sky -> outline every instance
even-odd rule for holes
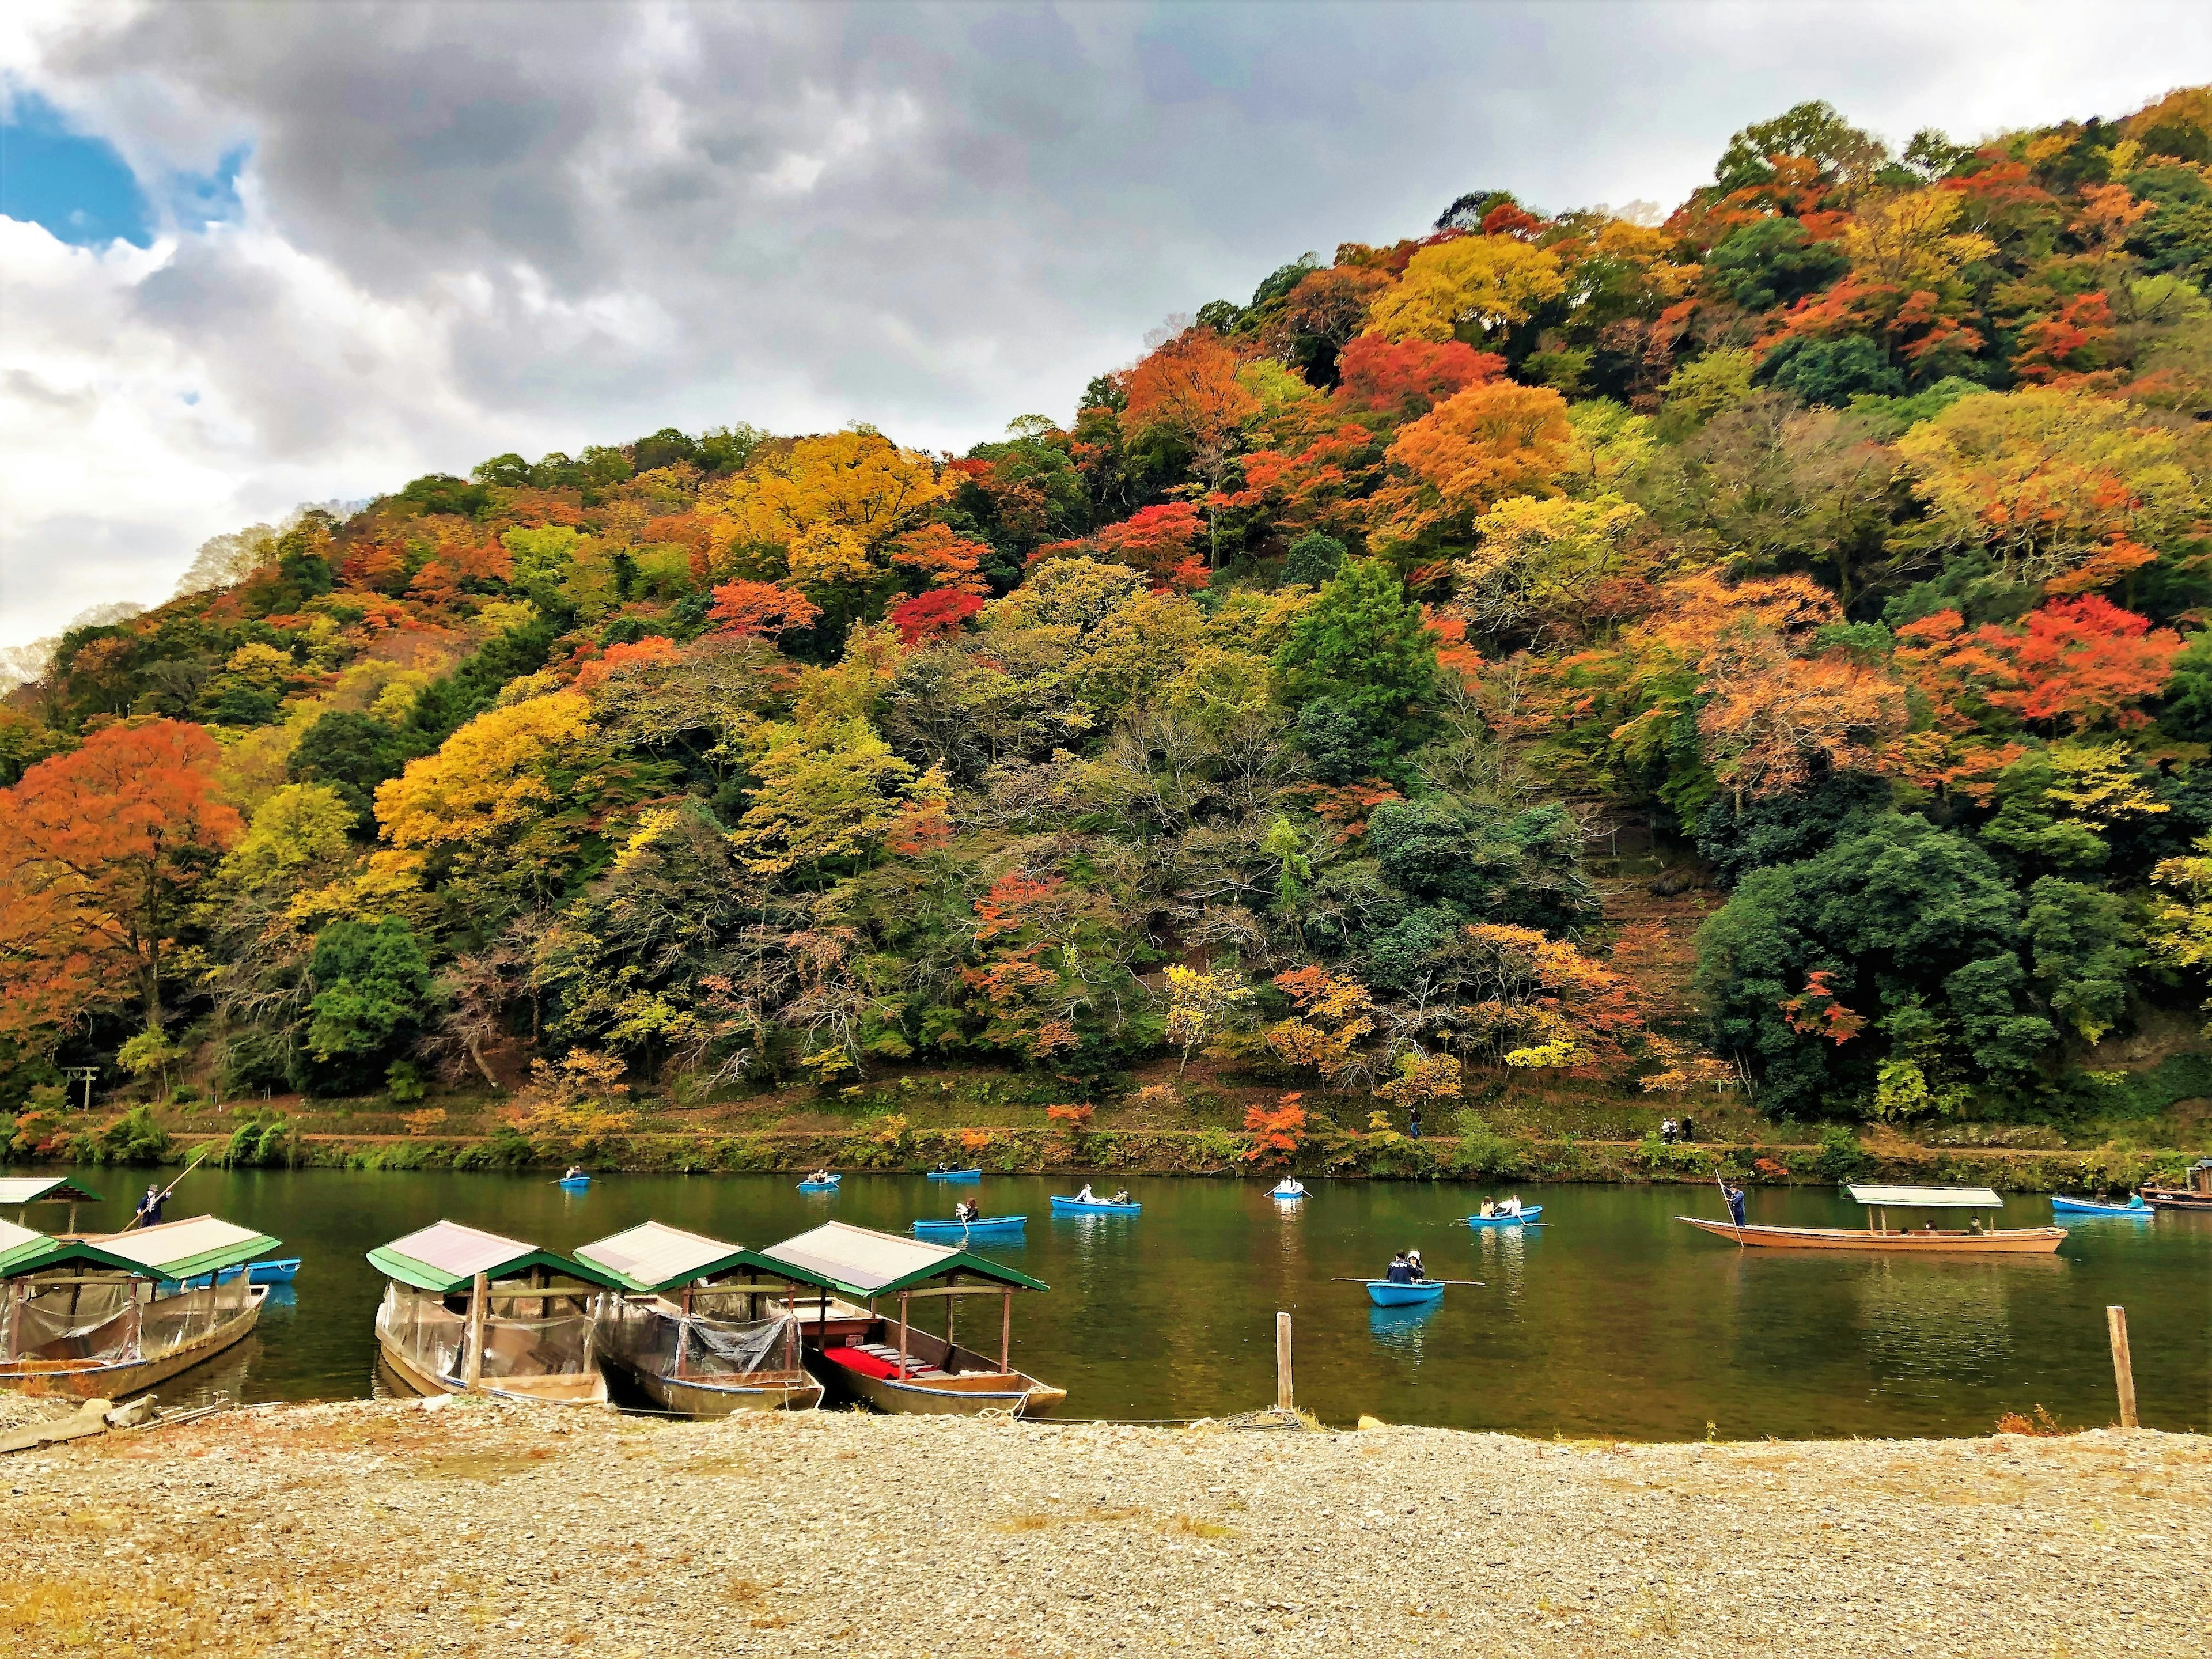
[[[165,599],[203,540],[313,501],[368,499],[423,472],[741,422],[792,434],[868,422],[907,445],[959,451],[1033,412],[1067,420],[1090,377],[1135,360],[1149,331],[1216,297],[1244,298],[1271,270],[1307,252],[1421,233],[1462,191],[1503,187],[1540,208],[1678,203],[1742,125],[1814,97],[1899,145],[1924,125],[1965,141],[2063,118],[2126,114],[2173,85],[2212,79],[2212,5],[2100,3],[1544,3],[805,5],[137,4],[14,0],[0,31],[0,649],[50,635],[92,606]]]

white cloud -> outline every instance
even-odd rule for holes
[[[0,223],[0,434],[11,460],[0,514],[0,644],[36,637],[95,601],[163,595],[204,538],[317,498],[362,496],[509,449],[527,453],[742,419],[788,431],[869,419],[908,443],[963,448],[1025,410],[1067,412],[1090,375],[1131,359],[1159,318],[1251,287],[1299,252],[1415,232],[1462,190],[1501,184],[1545,206],[1683,196],[1741,125],[1814,96],[1899,141],[1924,124],[1966,136],[2070,115],[2124,113],[2207,60],[2212,12],[2200,6],[1875,5],[1103,6],[61,6],[34,3],[0,13],[0,79],[35,90],[114,141],[151,189],[250,144],[234,223],[169,227],[149,251],[68,249],[33,227]]]

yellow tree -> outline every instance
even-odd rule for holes
[[[917,780],[912,765],[896,757],[864,719],[848,718],[808,726],[785,722],[765,723],[757,730],[749,765],[757,782],[748,807],[729,839],[743,861],[757,874],[777,878],[833,860],[858,860],[870,857],[908,801],[945,799],[944,775],[934,768]]]
[[[920,525],[929,506],[950,492],[928,456],[900,448],[881,434],[865,429],[799,440],[757,453],[741,475],[711,496],[705,508],[713,543],[714,574],[786,578],[802,586],[864,586],[884,572],[891,541]]]
[[[1192,1052],[1240,1006],[1251,1001],[1256,994],[1234,969],[1201,970],[1178,964],[1166,969],[1171,1003],[1164,1035],[1182,1050],[1179,1074],[1186,1068]]]
[[[1557,258],[1550,252],[1504,235],[1458,238],[1415,252],[1399,283],[1375,301],[1370,311],[1370,331],[1393,341],[1416,338],[1441,341],[1456,337],[1464,326],[1484,335],[1502,325],[1524,322],[1537,307],[1563,293],[1566,283]]]

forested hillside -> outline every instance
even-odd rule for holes
[[[62,1066],[100,1066],[102,1084],[417,1098],[431,1085],[553,1091],[854,1081],[945,1060],[1031,1068],[1076,1102],[1128,1089],[1131,1067],[1211,1064],[1442,1119],[1507,1077],[1540,1073],[1628,1095],[1744,1087],[1767,1113],[1898,1121],[2087,1115],[2125,1075],[2103,1054],[2150,1018],[2200,1018],[2212,930],[2212,89],[2190,88],[2119,121],[2069,121],[1968,147],[1925,131],[1895,150],[1816,103],[1747,130],[1663,225],[1469,192],[1407,240],[1297,259],[1092,383],[1066,417],[1025,415],[962,457],[921,454],[871,428],[793,437],[732,425],[421,477],[341,520],[322,511],[210,543],[176,599],[118,623],[78,628],[0,714],[0,1104],[22,1113],[18,1152],[52,1134]],[[1697,936],[1694,997],[1652,928],[1606,922],[1586,861],[1647,832],[1673,883],[1726,896]]]

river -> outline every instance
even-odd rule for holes
[[[2212,1214],[2079,1222],[2055,1257],[1905,1259],[1875,1255],[1743,1251],[1671,1220],[1675,1212],[1722,1213],[1711,1188],[1571,1186],[1521,1189],[1545,1209],[1543,1226],[1477,1231],[1463,1224],[1485,1190],[1472,1185],[1316,1181],[1304,1204],[1279,1206],[1258,1182],[1132,1177],[1140,1218],[1054,1219],[1047,1200],[1067,1179],[989,1176],[978,1186],[945,1188],[915,1176],[848,1175],[835,1198],[800,1195],[790,1176],[607,1175],[573,1196],[547,1176],[313,1170],[192,1173],[170,1203],[170,1218],[210,1212],[276,1235],[305,1265],[246,1349],[167,1386],[173,1401],[219,1387],[254,1400],[362,1396],[372,1391],[373,1316],[382,1285],[363,1253],[442,1216],[563,1250],[651,1218],[757,1248],[831,1218],[894,1231],[976,1194],[986,1214],[1027,1213],[1027,1239],[985,1249],[1052,1286],[1016,1302],[1016,1363],[1068,1391],[1067,1417],[1163,1419],[1222,1414],[1273,1403],[1274,1314],[1293,1314],[1297,1402],[1334,1425],[1369,1413],[1389,1421],[1534,1434],[1657,1439],[1986,1434],[2000,1413],[2043,1406],[2068,1425],[2101,1425],[2116,1414],[2104,1308],[2127,1306],[2142,1422],[2201,1431],[2212,1423]],[[1431,1277],[1481,1279],[1426,1310],[1376,1310],[1350,1277],[1378,1276],[1395,1248],[1420,1249]],[[1831,1190],[1753,1188],[1747,1198],[1753,1223],[1863,1225],[1857,1207]],[[111,1198],[80,1218],[88,1229],[128,1220],[129,1172],[72,1171]],[[2013,1194],[2003,1216],[2011,1226],[2047,1223],[2047,1200]],[[29,1225],[58,1226],[52,1209],[29,1212]]]

